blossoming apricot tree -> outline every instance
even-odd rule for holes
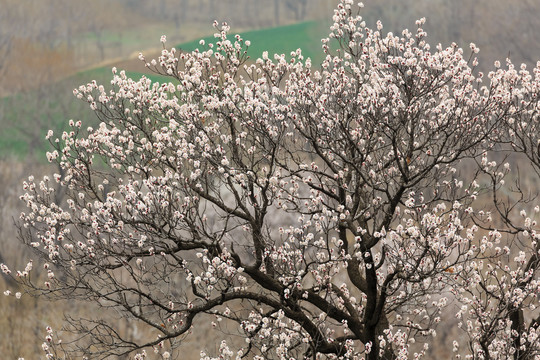
[[[146,63],[149,68],[171,79],[169,83],[157,84],[144,77],[137,82],[114,70],[111,90],[92,82],[73,91],[77,97],[88,102],[102,123],[96,129],[71,121],[72,130],[55,139],[48,134],[54,150],[46,156],[63,168],[63,175],[24,182],[27,211],[21,215],[20,237],[46,259],[47,281],[30,279],[31,265],[17,275],[32,289],[47,294],[88,300],[117,310],[157,336],[140,341],[123,337],[106,316],[72,322],[75,329],[86,336],[77,349],[91,358],[117,356],[152,349],[165,358],[173,357],[190,329],[209,321],[216,330],[235,323],[245,343],[220,345],[218,358],[293,359],[406,359],[425,355],[440,323],[449,314],[457,316],[464,336],[452,342],[456,355],[474,359],[531,359],[540,355],[538,297],[539,244],[533,202],[520,184],[531,177],[517,177],[517,163],[540,172],[539,125],[540,65],[532,73],[508,63],[484,76],[476,70],[478,49],[472,44],[469,57],[456,45],[431,51],[420,19],[416,32],[383,35],[380,22],[376,30],[366,27],[351,0],[342,0],[335,11],[330,36],[321,43],[326,59],[316,68],[298,52],[250,61],[245,52],[250,43],[238,36],[229,40],[227,25],[217,26],[216,43],[201,46],[204,50],[184,53],[164,47],[160,58]],[[58,188],[64,193],[63,201],[56,200]],[[212,355],[203,351],[201,358],[210,359]]]

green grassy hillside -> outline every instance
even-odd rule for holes
[[[71,93],[71,89],[95,80],[99,83],[107,86],[112,78],[111,65],[86,70],[65,78],[57,83],[38,89],[0,99],[0,126],[4,129],[0,133],[0,156],[14,156],[22,159],[28,155],[36,156],[40,159],[44,158],[43,152],[49,148],[45,141],[44,136],[48,129],[54,129],[56,133],[61,132],[69,119],[80,119],[86,122],[96,121],[93,115],[88,108],[87,104],[74,98]],[[285,26],[241,33],[243,39],[252,42],[247,54],[253,59],[260,57],[264,51],[268,51],[270,56],[275,53],[282,54],[287,54],[301,47],[305,58],[310,57],[315,64],[321,59],[320,40],[327,33],[326,26],[314,21]],[[169,78],[153,74],[145,74],[133,71],[126,71],[127,75],[134,79],[138,79],[143,75],[157,82],[169,81]],[[201,47],[198,40],[180,44],[176,47],[185,51],[191,51]],[[215,42],[215,37],[205,37],[206,43]]]

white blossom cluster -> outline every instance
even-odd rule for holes
[[[164,359],[173,358],[176,348],[204,316],[214,315],[213,329],[225,322],[235,323],[245,342],[238,346],[222,341],[217,354],[202,350],[200,359],[268,359],[318,358],[339,359],[426,358],[440,323],[452,310],[469,339],[453,339],[452,345],[457,357],[476,359],[506,359],[519,352],[525,356],[540,356],[538,299],[540,295],[538,225],[524,191],[509,186],[519,180],[511,160],[500,162],[500,156],[518,157],[540,170],[539,111],[540,64],[531,75],[524,66],[518,72],[510,62],[485,76],[476,70],[478,48],[471,43],[470,54],[456,45],[431,49],[420,19],[415,32],[383,33],[380,21],[375,29],[368,28],[351,0],[339,1],[329,37],[321,42],[325,58],[319,68],[303,57],[301,50],[248,61],[249,40],[228,37],[229,25],[216,23],[216,44],[201,43],[201,49],[190,53],[164,48],[158,59],[148,61],[140,55],[146,66],[171,80],[161,84],[144,77],[136,82],[114,68],[110,90],[93,81],[74,90],[75,96],[91,105],[101,123],[93,128],[75,120],[57,139],[51,131],[46,135],[54,149],[46,157],[61,167],[60,175],[24,181],[22,198],[28,209],[20,217],[21,238],[47,259],[45,283],[30,280],[31,265],[16,274],[27,285],[52,294],[95,299],[120,311],[160,336],[131,342],[115,337],[124,347],[107,347],[105,339],[113,335],[106,317],[89,329],[79,322],[77,329],[90,335],[94,347],[113,357],[137,351],[136,358],[145,359],[149,348]],[[3,263],[0,268],[6,274],[12,273]]]

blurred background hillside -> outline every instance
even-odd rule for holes
[[[299,47],[316,62],[321,59],[320,39],[326,36],[336,0],[92,0],[0,0],[0,213],[0,262],[17,269],[25,266],[28,255],[18,242],[13,222],[21,210],[18,198],[22,179],[32,173],[37,176],[57,170],[46,166],[44,153],[47,149],[44,137],[48,129],[61,131],[69,119],[80,119],[88,123],[95,121],[86,104],[75,99],[71,89],[94,80],[106,85],[112,77],[112,66],[128,70],[131,76],[138,77],[144,70],[136,56],[142,51],[148,60],[157,54],[161,46],[159,39],[162,34],[168,35],[167,45],[190,51],[198,45],[197,39],[213,35],[212,20],[226,21],[231,25],[233,33],[244,32],[244,38],[252,42],[251,57],[256,59],[265,48],[271,52],[286,53]],[[365,0],[364,17],[368,25],[374,27],[377,20],[382,19],[385,32],[401,33],[403,28],[414,28],[415,19],[427,17],[426,29],[430,44],[442,43],[444,47],[455,42],[467,51],[470,41],[480,46],[480,70],[489,71],[495,59],[503,61],[509,56],[514,63],[525,62],[530,69],[540,57],[540,0]],[[60,325],[66,305],[51,307],[27,296],[16,302],[13,297],[0,296],[0,352],[2,358],[13,359],[24,356],[28,359],[38,358],[45,326],[55,322]],[[17,289],[0,276],[0,295],[8,288]],[[90,311],[69,304],[72,310],[78,312]],[[198,354],[199,348],[195,346],[193,354]]]
[[[300,47],[316,62],[321,59],[320,38],[326,36],[335,0],[120,0],[113,1],[103,0],[86,1],[76,0],[0,0],[0,127],[0,156],[32,157],[43,152],[43,134],[50,128],[58,130],[69,117],[82,117],[84,104],[74,104],[70,90],[93,79],[106,84],[111,77],[110,69],[115,66],[136,72],[145,71],[136,57],[141,50],[149,59],[160,49],[159,37],[164,33],[168,36],[168,45],[190,50],[197,46],[197,38],[213,35],[212,20],[227,21],[232,27],[232,32],[259,30],[245,35],[253,44],[252,59],[260,56],[264,47],[271,52],[287,52]],[[525,62],[531,67],[540,57],[540,38],[537,34],[540,27],[540,2],[536,0],[505,1],[501,0],[379,0],[365,2],[364,17],[370,27],[380,18],[383,22],[385,31],[400,33],[402,29],[414,27],[415,20],[427,16],[426,28],[431,44],[441,43],[445,46],[455,42],[467,50],[469,42],[475,42],[480,48],[481,69],[488,70],[497,58],[503,62],[508,55],[515,63]]]

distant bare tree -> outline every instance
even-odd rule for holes
[[[280,5],[280,0],[274,0],[274,17],[276,26],[279,26],[280,24],[280,10],[279,3]]]
[[[294,13],[294,19],[297,21],[301,21],[305,19],[306,12],[306,8],[307,0],[285,0],[285,2],[286,8]]]

